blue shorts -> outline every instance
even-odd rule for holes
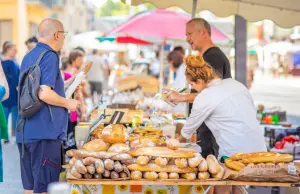
[[[20,152],[21,177],[24,190],[33,190],[34,193],[40,193],[47,192],[47,188],[50,183],[59,181],[59,177],[61,166],[61,155],[62,147],[61,140],[40,140],[42,141],[31,143],[26,143],[24,146],[24,155],[22,159],[22,144],[18,143],[19,154]]]

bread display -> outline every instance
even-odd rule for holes
[[[189,181],[196,180],[196,173],[184,173],[186,174],[181,174],[183,175],[181,176],[187,180],[191,180]]]
[[[210,176],[209,172],[199,172],[197,177],[198,177],[199,180],[206,180],[210,178]]]
[[[269,154],[267,153],[263,154],[256,154],[246,157],[242,159],[243,163],[247,164],[250,163],[265,163],[269,162],[278,163],[285,162],[289,162],[293,161],[293,156],[289,154],[283,154],[275,153],[277,154],[271,153]]]
[[[121,143],[117,143],[112,145],[108,148],[107,152],[108,150],[108,152],[121,153],[127,153],[130,149],[130,148],[127,144]]]
[[[188,161],[189,166],[193,168],[199,166],[199,164],[200,164],[202,160],[204,160],[200,153],[197,153],[193,158],[189,158]]]
[[[179,179],[179,174],[175,172],[171,172],[170,174],[169,172],[169,179]]]
[[[85,144],[82,149],[88,151],[96,151],[94,152],[103,151],[107,151],[109,147],[109,145],[102,140],[100,139],[95,139]]]
[[[169,177],[168,173],[166,172],[162,172],[158,173],[159,180],[160,179],[164,180],[162,179],[168,179]]]
[[[118,143],[124,143],[126,142],[128,138],[128,134],[127,130],[123,125],[119,124],[113,124],[106,127],[102,130],[102,138],[105,142],[113,144]]]
[[[199,172],[207,172],[208,170],[208,165],[206,160],[204,158],[200,163],[198,167]]]
[[[155,164],[156,164],[163,167],[167,165],[168,163],[168,159],[167,158],[157,157],[155,160]]]
[[[231,175],[227,177],[231,179],[255,181],[273,179],[277,182],[282,182],[278,176],[274,174],[275,172],[281,174],[282,178],[287,177],[286,179],[293,181],[296,178],[289,174],[285,163],[289,163],[293,160],[293,156],[289,154],[283,154],[272,152],[254,152],[252,153],[238,153],[233,155],[228,159],[225,160],[225,165],[229,170],[230,174]]]
[[[169,172],[184,173],[188,173],[197,172],[197,168],[180,168],[175,165],[168,165],[164,167],[162,167],[158,165],[154,164],[141,165],[135,164],[133,164],[128,166],[128,169],[134,171],[148,172],[152,171],[159,172]]]
[[[133,131],[130,135],[128,140],[133,148],[144,147],[153,147],[156,145],[160,145],[165,143],[166,142],[166,138],[163,135],[163,134],[162,130],[156,128],[150,127],[146,127],[142,128],[138,128]]]
[[[208,155],[206,160],[208,164],[208,168],[209,172],[213,175],[217,175],[221,170],[221,166],[215,156],[211,155]]]
[[[180,168],[187,168],[188,164],[188,163],[187,159],[183,158],[176,158],[175,161],[175,165]]]
[[[131,179],[134,180],[138,180],[142,179],[142,172],[138,171],[133,171],[131,174]]]
[[[233,161],[230,159],[226,159],[225,162],[226,166],[232,169],[239,171],[245,167],[245,164],[241,163],[243,162],[237,161]]]
[[[158,179],[158,174],[155,172],[144,172],[143,177],[144,178],[148,180],[154,180]]]
[[[128,153],[132,156],[136,156],[134,157],[141,156],[153,156],[157,157],[176,158],[193,158],[196,154],[197,153],[194,149],[186,148],[180,148],[176,150],[172,150],[167,148],[168,147],[141,147],[143,148],[139,148],[131,149]]]
[[[167,147],[170,149],[175,150],[179,148],[180,146],[180,142],[176,139],[170,139],[167,144]]]

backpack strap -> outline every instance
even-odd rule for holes
[[[56,53],[54,54],[58,57],[56,52],[52,50],[46,50],[42,52],[36,61],[35,65],[34,63],[35,66],[39,65],[42,59],[46,53],[51,52]],[[53,122],[53,116],[51,108],[49,104],[47,104],[48,110],[49,108],[51,122]]]

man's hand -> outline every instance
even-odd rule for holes
[[[184,96],[177,92],[173,90],[168,90],[167,96],[167,100],[171,102],[184,102]]]
[[[80,107],[80,105],[79,101],[78,101],[74,99],[69,99],[67,103],[67,107],[66,108],[72,112],[78,110],[76,109]]]
[[[180,136],[176,138],[179,142],[186,142],[186,140],[181,134]]]

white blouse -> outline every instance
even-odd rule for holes
[[[194,101],[191,114],[181,132],[182,136],[189,139],[204,121],[213,134],[219,146],[219,157],[226,156],[230,156],[235,153],[240,152],[247,152],[266,151],[266,147],[263,133],[256,118],[256,110],[251,95],[246,87],[234,79],[227,79],[221,80],[220,79],[211,81],[208,87],[198,94]]]
[[[176,72],[176,77],[173,84],[173,88],[180,89],[182,89],[186,87],[186,78],[185,74],[186,66],[185,64],[181,64],[177,71]],[[182,103],[178,103],[178,105],[174,108],[173,112],[177,113],[181,113],[185,114],[186,112],[186,103],[180,102]]]

